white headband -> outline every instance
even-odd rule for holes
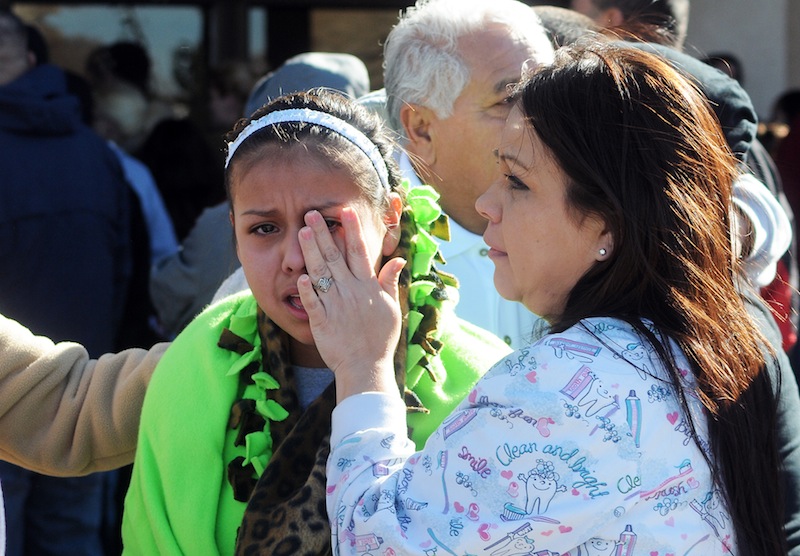
[[[359,148],[370,160],[378,175],[382,184],[386,190],[390,190],[388,169],[384,160],[376,145],[359,130],[350,124],[325,112],[304,108],[300,109],[289,109],[274,111],[249,123],[233,142],[228,143],[228,151],[225,165],[226,169],[236,151],[246,139],[254,133],[270,125],[291,122],[299,122],[319,125],[337,133]]]

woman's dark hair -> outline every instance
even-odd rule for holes
[[[558,50],[555,62],[534,74],[520,87],[518,103],[533,132],[547,147],[567,176],[567,201],[577,215],[599,215],[614,238],[610,257],[591,268],[572,289],[563,313],[550,321],[552,331],[563,331],[587,317],[604,316],[626,320],[653,345],[668,370],[673,387],[688,418],[687,396],[696,396],[706,408],[711,454],[703,450],[693,425],[692,436],[709,462],[715,482],[726,496],[741,554],[786,554],[775,423],[776,403],[771,382],[765,371],[765,340],[747,313],[738,288],[744,288],[730,239],[730,196],[737,166],[715,117],[702,94],[663,59],[630,46],[589,42]],[[692,392],[687,392],[668,341],[674,340],[688,359],[697,383]]]
[[[376,171],[365,155],[356,146],[336,132],[317,124],[288,122],[275,125],[269,125],[250,136],[238,147],[226,173],[225,182],[229,200],[231,199],[231,170],[236,165],[247,164],[257,159],[265,145],[274,145],[286,149],[301,145],[306,149],[319,154],[333,166],[351,172],[359,186],[375,208],[388,208],[388,199],[378,179]],[[329,114],[348,123],[363,133],[378,149],[389,171],[389,184],[393,191],[399,186],[401,179],[399,171],[392,157],[393,145],[386,132],[381,119],[356,102],[338,93],[323,89],[290,94],[279,97],[258,109],[249,118],[240,120],[225,137],[227,142],[234,141],[249,123],[268,114],[279,110],[304,108]]]

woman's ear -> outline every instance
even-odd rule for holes
[[[595,258],[598,262],[608,260],[612,255],[614,247],[614,240],[612,232],[606,228],[602,232],[598,238],[597,248]]]
[[[398,193],[392,192],[389,195],[389,207],[386,212],[384,218],[384,223],[387,228],[383,241],[383,245],[382,252],[383,256],[389,256],[395,251],[399,243],[401,234],[400,223],[400,219],[403,208],[403,203]]]

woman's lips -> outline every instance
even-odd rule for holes
[[[502,258],[507,256],[507,253],[498,249],[491,247],[490,246],[488,253],[488,257],[491,259]]]

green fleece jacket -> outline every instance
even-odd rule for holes
[[[239,388],[238,373],[228,373],[239,358],[238,354],[216,347],[223,329],[229,327],[232,315],[255,312],[256,304],[251,294],[230,297],[209,308],[192,322],[175,340],[156,369],[147,392],[142,413],[140,432],[131,484],[126,498],[123,522],[123,542],[126,554],[192,555],[232,554],[246,504],[235,500],[226,475],[227,464],[238,453],[228,440],[228,418]],[[408,387],[412,389],[431,413],[408,415],[412,438],[420,446],[491,365],[511,350],[507,345],[491,334],[459,319],[449,309],[442,311],[439,324],[443,346],[437,358],[432,361],[432,371],[439,379],[435,384],[426,373],[408,377]]]

